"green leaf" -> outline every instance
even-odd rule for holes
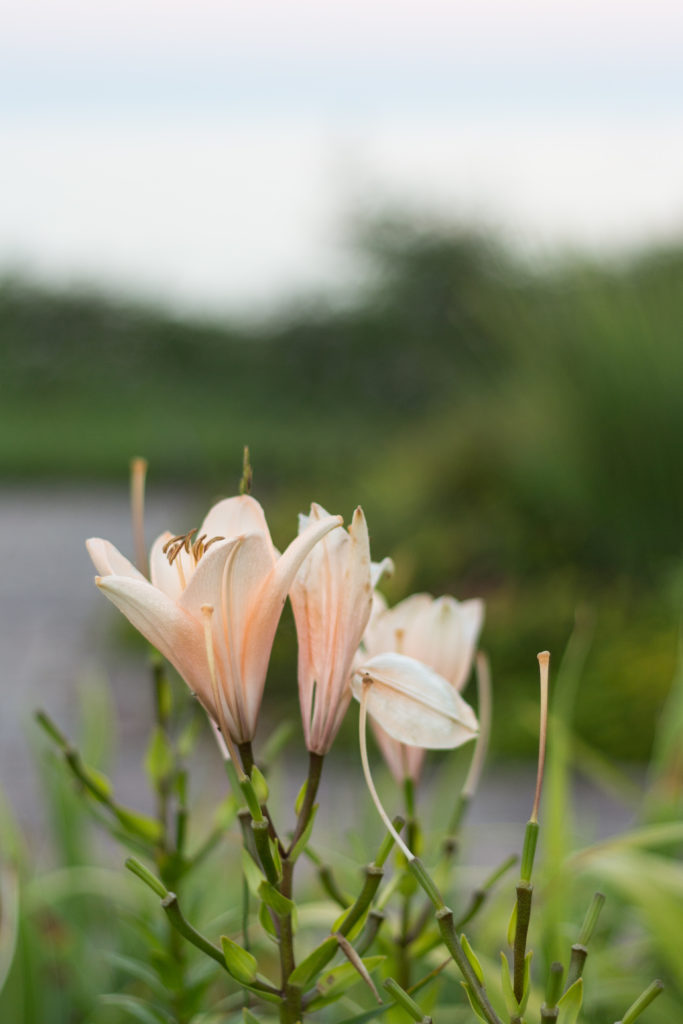
[[[174,762],[174,753],[167,736],[161,726],[157,725],[153,728],[145,757],[145,770],[153,785],[157,786],[162,782],[169,778],[173,770]]]
[[[462,986],[465,991],[472,1010],[473,1012],[479,1020],[483,1021],[483,1024],[488,1024],[477,1004],[470,987],[465,981],[461,982]]]
[[[309,1009],[318,1008],[337,999],[353,985],[363,980],[353,965],[349,963],[345,963],[326,972],[318,981],[316,986],[319,996],[311,1002]],[[381,956],[372,956],[362,960],[364,967],[370,972],[377,968],[387,957]]]
[[[257,893],[263,902],[273,910],[280,916],[286,916],[292,914],[294,910],[294,905],[293,901],[284,896],[270,883],[265,879],[259,885]]]
[[[514,943],[517,923],[517,903],[515,902],[513,906],[512,913],[509,922],[507,932],[507,942],[510,947],[514,947]]]
[[[125,808],[116,807],[115,810],[116,816],[122,826],[130,832],[143,838],[153,843],[159,843],[161,836],[161,824],[156,820]]]
[[[560,1010],[559,1020],[559,1024],[576,1024],[582,1003],[583,995],[583,979],[580,978],[570,986],[558,1002],[558,1006]]]
[[[505,954],[501,951],[501,984],[503,997],[509,1017],[519,1016],[519,1005],[514,994],[513,986],[508,961]]]
[[[242,1009],[244,1024],[261,1024],[261,1022],[246,1006]]]
[[[305,780],[303,784],[300,789],[295,802],[295,812],[298,816],[301,812],[305,798],[307,789],[308,780]]]
[[[256,979],[258,966],[256,959],[253,955],[226,936],[221,936],[221,944],[226,965],[229,972],[239,983],[250,984]]]
[[[269,937],[273,938],[277,943],[278,939],[278,935],[268,907],[265,903],[261,903],[259,907],[258,914],[259,921],[262,927]]]
[[[529,951],[525,956],[524,973],[523,993],[520,1005],[520,1014],[523,1015],[526,1009],[531,989],[530,967],[533,956],[533,951]]]
[[[336,953],[339,947],[336,938],[330,936],[321,943],[312,953],[299,963],[290,976],[290,982],[297,987],[305,988],[329,962]]]
[[[265,804],[269,797],[269,788],[266,780],[263,774],[258,767],[254,765],[251,772],[251,781],[258,800],[260,804]]]
[[[84,771],[88,779],[90,784],[98,794],[102,800],[107,801],[110,799],[113,793],[113,785],[110,779],[102,772],[97,769],[88,766]]]
[[[467,958],[479,982],[483,987],[484,983],[483,971],[479,961],[471,947],[464,933],[462,933],[460,939],[460,943]]]

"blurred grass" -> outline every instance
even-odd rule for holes
[[[3,372],[0,387],[0,470],[5,480],[124,480],[130,455],[143,453],[151,462],[150,486],[161,480],[205,490],[207,499],[236,489],[242,444],[251,446],[256,496],[264,500],[279,545],[291,537],[295,514],[314,499],[349,518],[353,504],[364,504],[376,557],[392,553],[398,569],[389,591],[393,600],[416,588],[487,598],[488,614],[484,643],[491,650],[498,703],[495,747],[509,754],[533,750],[506,724],[536,687],[534,652],[563,649],[578,606],[588,606],[595,619],[595,638],[579,688],[575,725],[580,736],[612,755],[632,759],[648,756],[656,717],[673,677],[683,580],[681,569],[683,382],[683,250],[654,251],[604,265],[573,258],[540,267],[515,258],[491,240],[389,221],[366,226],[360,243],[374,267],[367,289],[341,310],[313,301],[246,326],[172,317],[162,311],[92,294],[50,293],[8,278],[0,288],[0,332]],[[283,629],[272,672],[292,678],[293,632]]]

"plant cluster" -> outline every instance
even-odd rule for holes
[[[141,968],[153,993],[146,999],[112,995],[109,1003],[139,1019],[195,1024],[243,1019],[248,1024],[277,1018],[284,1024],[312,1019],[358,1024],[390,1014],[390,1019],[483,1021],[487,1024],[576,1023],[582,1008],[584,963],[604,898],[596,893],[564,964],[552,962],[540,997],[528,943],[548,717],[549,653],[540,653],[541,705],[537,784],[526,832],[507,939],[511,952],[501,952],[499,967],[474,947],[466,933],[494,887],[518,859],[506,856],[457,914],[446,903],[463,820],[478,784],[490,726],[490,681],[486,657],[475,654],[483,616],[483,602],[415,595],[390,609],[374,588],[391,562],[372,563],[364,513],[357,508],[349,529],[315,503],[300,521],[298,535],[281,555],[274,547],[261,506],[250,494],[251,474],[247,453],[240,495],[215,504],[198,530],[157,537],[147,562],[143,540],[144,463],[133,464],[133,497],[137,567],[102,538],[87,541],[98,574],[96,584],[181,676],[211,725],[233,790],[212,830],[190,850],[187,755],[196,737],[196,717],[186,711],[193,698],[175,702],[162,656],[154,661],[155,724],[147,753],[147,769],[156,793],[157,817],[148,817],[117,802],[108,779],[89,766],[44,712],[38,717],[107,829],[133,852],[125,865],[159,897],[166,920],[166,943],[150,938],[148,966]],[[369,791],[387,831],[365,867],[359,889],[350,895],[317,850],[314,832],[323,764],[353,697],[359,702],[360,755]],[[296,801],[293,828],[282,829],[282,807],[272,805],[266,765],[272,763],[278,737],[258,756],[253,745],[274,635],[286,597],[291,600],[298,636],[298,685],[309,771]],[[184,901],[191,880],[200,885],[207,857],[233,827],[241,838],[240,920],[219,938],[198,927]],[[416,803],[425,749],[450,749],[473,743],[469,772],[434,847],[421,829]],[[389,818],[372,778],[366,735],[368,715],[391,774],[405,797],[405,816]],[[296,893],[295,869],[302,859],[314,865],[326,898],[323,928],[303,928],[312,907]],[[632,1024],[662,989],[654,981],[622,1015],[620,1024]],[[462,992],[440,1003],[440,984],[454,967],[460,974]],[[460,695],[476,659],[478,714]],[[214,974],[218,967],[231,981],[217,997]],[[188,961],[192,946],[199,958]]]

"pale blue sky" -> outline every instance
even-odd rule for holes
[[[513,243],[543,251],[561,245],[611,248],[678,236],[683,225],[683,6],[669,1],[483,0],[467,5],[437,0],[326,1],[294,0],[87,3],[77,0],[6,2],[0,39],[0,136],[3,188],[0,197],[0,266],[14,264],[52,280],[87,279],[205,308],[260,308],[294,291],[345,284],[359,271],[342,246],[343,227],[348,213],[402,203],[449,221],[477,220],[503,231]]]

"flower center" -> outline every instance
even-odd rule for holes
[[[169,566],[175,563],[180,575],[180,582],[184,588],[185,583],[182,568],[182,561],[178,556],[182,550],[194,560],[190,568],[196,568],[201,557],[206,554],[210,547],[218,541],[224,541],[225,537],[213,537],[207,541],[207,535],[203,534],[197,540],[193,540],[197,531],[197,527],[194,529],[190,529],[184,534],[180,534],[166,542],[162,550],[168,559]]]

